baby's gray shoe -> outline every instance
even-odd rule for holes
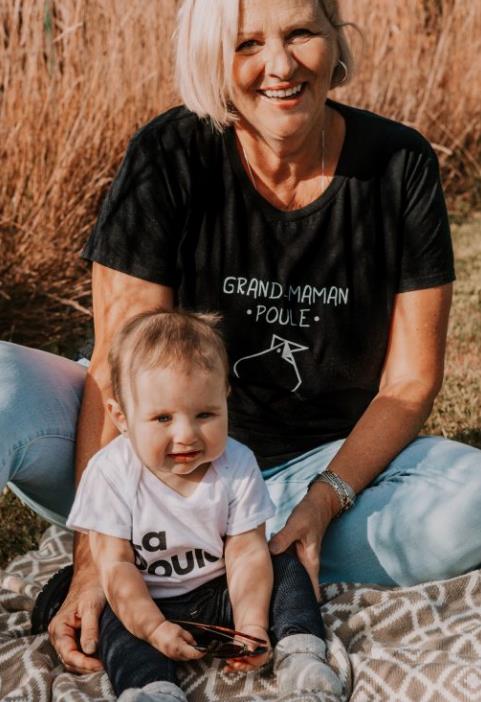
[[[170,682],[164,681],[160,681],[150,683],[142,688],[131,688],[124,691],[118,699],[118,702],[187,702],[187,699],[183,691],[176,685]]]
[[[276,675],[280,695],[296,693],[303,691],[308,692],[325,693],[332,697],[340,699],[342,695],[342,685],[338,677],[326,662],[326,644],[322,639],[310,634],[295,634],[284,638],[279,641],[274,651],[274,671]]]

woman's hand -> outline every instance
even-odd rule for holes
[[[155,628],[149,637],[148,642],[155,648],[172,660],[183,661],[198,659],[202,658],[205,654],[195,648],[196,643],[192,634],[177,624],[168,620],[165,620]]]
[[[323,537],[328,526],[341,507],[340,502],[333,488],[324,483],[315,483],[292,512],[283,529],[271,537],[269,548],[272,554],[276,555],[294,547],[298,558],[306,570],[311,580],[317,600],[320,599],[319,575],[320,563],[320,551]]]
[[[105,598],[97,576],[91,568],[82,573],[74,575],[68,595],[58,612],[51,621],[48,628],[50,638],[60,660],[69,672],[81,673],[87,673],[99,671],[103,669],[101,662],[93,656],[97,647],[99,633],[98,620],[105,604]]]
[[[262,626],[245,624],[241,624],[237,629],[243,633],[265,640],[268,645],[268,650],[264,653],[254,656],[250,656],[233,659],[227,659],[224,668],[224,672],[248,672],[260,667],[269,661],[271,654],[271,646],[268,633]],[[246,645],[250,650],[254,650],[259,645],[254,642],[250,642],[246,641]]]

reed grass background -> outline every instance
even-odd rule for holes
[[[141,124],[178,101],[172,82],[171,38],[176,7],[176,0],[0,0],[0,338],[71,355],[78,348],[90,325],[89,270],[77,256],[95,218],[99,203],[115,172],[130,136]],[[427,429],[481,445],[479,397],[481,330],[481,220],[470,215],[481,207],[481,2],[464,0],[339,0],[345,20],[354,22],[361,31],[348,27],[359,69],[352,83],[334,92],[334,97],[416,126],[431,140],[438,154],[453,222],[469,218],[469,222],[454,228],[459,281],[450,336],[447,382]],[[9,497],[0,498],[0,509],[18,539],[20,518]],[[0,546],[5,554],[24,549],[4,536]],[[32,528],[24,530],[30,539]]]

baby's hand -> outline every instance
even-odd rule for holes
[[[228,659],[224,668],[224,672],[238,672],[236,671],[248,672],[264,665],[271,658],[271,647],[267,631],[263,627],[256,625],[243,625],[238,629],[243,633],[265,640],[269,649],[264,653],[254,656],[249,656],[245,657]],[[254,650],[258,644],[246,641],[247,648]]]
[[[171,621],[165,620],[154,630],[149,639],[149,643],[170,659],[178,661],[184,661],[202,658],[204,653],[194,648],[196,644],[195,640],[191,633]]]

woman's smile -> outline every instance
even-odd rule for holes
[[[306,84],[304,83],[300,83],[294,86],[280,87],[271,87],[259,89],[259,93],[270,100],[276,99],[285,100],[293,99],[299,96],[303,91]]]
[[[305,92],[306,83],[304,82],[298,84],[294,87],[278,89],[260,89],[259,92],[261,99],[268,100],[271,104],[275,104],[277,108],[289,110],[300,105]]]

